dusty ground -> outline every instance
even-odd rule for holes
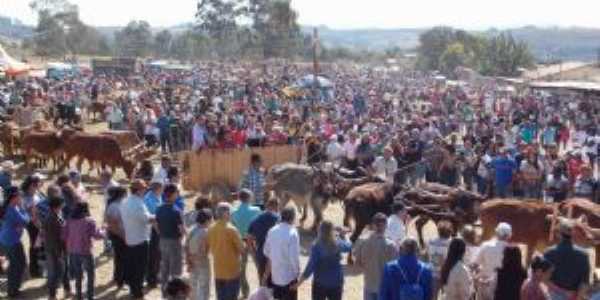
[[[113,268],[112,257],[101,255],[103,248],[102,242],[97,240],[94,244],[94,252],[96,264],[95,293],[97,299],[129,299],[128,287],[118,290],[111,281]],[[345,266],[345,272],[344,299],[353,300],[362,299],[363,280],[360,271],[352,266]],[[89,202],[93,218],[101,225],[102,213],[104,208],[102,196],[99,194],[96,179],[97,174],[94,172],[91,177],[84,175],[84,181],[91,195]],[[24,282],[22,299],[47,299],[47,294],[45,285],[46,279],[29,279]],[[306,230],[301,229],[302,245],[301,267],[306,266],[310,246],[315,236]],[[342,225],[343,210],[339,203],[328,206],[324,214],[326,218],[331,220],[338,225]],[[247,273],[252,291],[258,286],[257,273],[253,261],[249,261]],[[299,299],[310,299],[311,285],[310,281],[301,286]],[[160,293],[158,289],[146,290],[146,299],[160,299]],[[105,124],[96,124],[85,127],[87,131],[98,131],[106,129]],[[193,207],[193,193],[186,191],[186,208]],[[27,234],[22,239],[27,249],[29,243]],[[312,220],[310,214],[305,226],[306,228],[310,227]],[[116,177],[121,179],[125,177],[120,170]],[[426,228],[428,233],[434,232],[431,225]],[[66,299],[60,290],[58,299]],[[48,181],[53,180],[53,175],[49,174]],[[5,290],[3,286],[1,295],[5,295]],[[1,278],[0,282],[5,282],[5,278]],[[213,289],[211,297],[215,298]],[[126,184],[125,180],[120,183]]]

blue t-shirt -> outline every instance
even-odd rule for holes
[[[257,250],[256,257],[259,263],[266,263],[266,259],[263,253],[263,247],[266,240],[267,235],[270,229],[276,225],[279,219],[278,215],[270,211],[266,211],[257,217],[250,224],[247,233],[252,235],[256,241]]]
[[[512,182],[513,173],[517,167],[516,163],[512,159],[499,157],[492,161],[492,166],[495,171],[495,179],[496,185],[502,186],[506,186]]]
[[[157,209],[162,203],[162,197],[158,197],[153,191],[148,191],[150,192],[147,192],[144,198],[144,203],[150,214],[156,214]]]
[[[156,211],[156,219],[159,231],[159,237],[167,239],[177,239],[181,237],[180,227],[183,224],[181,212],[172,204],[162,204]]]
[[[317,242],[312,247],[308,263],[306,266],[302,276],[305,278],[309,278],[314,273],[313,285],[317,283],[320,287],[329,288],[337,288],[343,286],[344,276],[341,263],[341,253],[346,253],[351,251],[351,243],[347,241],[339,240],[337,242],[336,248],[332,249],[327,249],[327,247],[321,243]]]
[[[2,228],[0,230],[0,243],[4,246],[10,247],[15,245],[20,242],[24,227],[29,223],[30,219],[26,211],[20,207],[8,206],[3,218]]]
[[[254,219],[260,215],[261,211],[259,208],[248,204],[249,203],[241,203],[233,212],[231,217],[232,222],[237,229],[240,233],[242,238],[246,237],[250,224]]]

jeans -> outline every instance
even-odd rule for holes
[[[160,276],[161,288],[164,293],[166,286],[168,282],[171,278],[180,277],[182,273],[183,255],[182,257],[183,248],[180,239],[167,239],[161,238],[159,243],[161,256],[160,267]]]
[[[190,273],[190,278],[192,291],[192,295],[191,299],[196,300],[209,300],[210,296],[211,275],[211,271],[210,266],[203,266],[196,262],[196,264]]]
[[[128,246],[127,249],[126,259],[128,264],[125,272],[126,276],[126,280],[130,288],[130,292],[133,298],[140,298],[144,296],[142,291],[146,268],[148,261],[148,242],[146,241],[136,245]]]
[[[217,300],[237,300],[239,296],[240,286],[240,278],[228,280],[216,279],[215,281]]]
[[[363,299],[366,300],[378,300],[378,292],[372,292],[365,289],[363,292]]]
[[[108,237],[110,239],[114,254],[113,261],[113,279],[118,286],[122,286],[125,282],[125,267],[127,263],[126,256],[126,252],[127,248],[123,239],[115,234],[109,233]]]
[[[9,296],[14,295],[18,293],[22,283],[25,270],[26,266],[26,261],[25,254],[23,246],[21,242],[11,246],[2,246],[4,253],[7,258],[9,262],[7,273],[7,292]]]
[[[478,193],[483,196],[487,196],[487,179],[482,177],[478,175],[476,175],[477,189]]]
[[[87,299],[94,299],[94,291],[95,269],[95,265],[93,256],[91,255],[69,254],[70,262],[71,274],[75,280],[75,288],[77,297],[80,299],[82,298],[82,290],[83,272],[86,271],[87,281]]]
[[[160,134],[160,144],[162,152],[165,153],[167,152],[167,148],[168,146],[170,150],[171,148],[169,142],[169,136],[166,134]]]
[[[150,285],[154,285],[158,283],[158,276],[160,269],[161,252],[159,245],[159,237],[157,231],[153,228],[151,232],[151,238],[148,245],[147,256],[147,263],[145,263],[146,268],[145,272],[146,276],[146,282]]]
[[[68,279],[64,277],[66,270],[66,257],[63,255],[57,255],[53,253],[46,252],[47,276],[47,282],[48,292],[49,296],[53,298],[56,297],[56,292],[59,284],[62,280],[65,291],[70,291],[70,285]]]
[[[509,186],[507,185],[499,185],[497,184],[494,186],[495,190],[495,196],[498,198],[505,198],[509,197]]]
[[[246,272],[248,261],[248,252],[244,251],[241,256],[241,270],[240,281],[241,291],[243,298],[247,298],[249,294],[249,284],[247,279]]]
[[[341,300],[342,298],[342,292],[343,288],[342,286],[333,288],[330,288],[322,287],[313,283],[312,292],[312,299],[315,300]]]

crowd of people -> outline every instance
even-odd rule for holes
[[[424,181],[475,190],[486,197],[536,199],[554,203],[577,196],[598,202],[600,190],[596,171],[600,141],[600,103],[590,94],[555,95],[537,91],[508,92],[495,82],[449,85],[428,74],[416,72],[395,73],[354,66],[323,66],[323,73],[334,83],[335,93],[309,89],[292,96],[283,91],[307,68],[300,66],[271,65],[255,72],[249,64],[206,64],[187,72],[165,72],[149,71],[129,77],[116,75],[82,76],[63,80],[31,79],[0,83],[6,97],[3,106],[12,120],[25,127],[52,111],[57,124],[83,124],[85,112],[102,103],[107,106],[100,112],[111,130],[133,130],[151,146],[160,147],[164,155],[157,171],[147,163],[127,187],[118,184],[107,171],[102,177],[105,206],[102,221],[90,217],[89,194],[77,171],[60,176],[41,193],[45,178],[36,173],[25,177],[18,188],[9,164],[3,164],[0,181],[4,191],[0,245],[8,262],[8,296],[19,297],[24,272],[35,278],[42,275],[39,259],[44,257],[49,298],[55,299],[58,287],[81,298],[93,299],[95,270],[92,249],[94,239],[105,240],[105,248],[113,254],[113,280],[118,289],[127,285],[132,298],[144,298],[144,287],[159,288],[165,298],[209,299],[212,289],[219,300],[264,296],[268,289],[276,299],[298,299],[298,288],[312,276],[312,299],[343,299],[344,278],[342,256],[351,251],[364,277],[364,299],[570,299],[585,294],[590,272],[587,255],[572,244],[570,228],[561,228],[561,243],[534,258],[526,270],[518,247],[510,244],[511,224],[499,224],[495,239],[480,244],[472,227],[459,232],[446,222],[437,223],[438,237],[421,246],[407,232],[410,221],[402,204],[394,204],[391,217],[379,214],[373,218],[369,236],[352,245],[345,237],[345,231],[327,219],[321,223],[306,266],[300,264],[301,249],[294,208],[280,207],[277,198],[265,198],[265,176],[260,157],[254,154],[240,184],[235,207],[228,203],[211,204],[201,196],[187,212],[179,183],[179,169],[170,165],[168,154],[184,150],[198,151],[286,144],[307,146],[306,163],[330,162],[348,169],[367,172],[387,181],[396,181],[399,171],[407,184],[416,185]],[[254,260],[262,288],[248,284],[246,267]],[[28,258],[20,238],[25,229],[29,237]],[[190,276],[181,281],[185,269]]]

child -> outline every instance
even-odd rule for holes
[[[85,202],[79,202],[74,205],[74,208],[63,232],[63,238],[66,242],[67,253],[69,256],[69,263],[71,274],[76,281],[76,291],[78,299],[82,299],[82,281],[84,268],[87,275],[87,299],[94,299],[94,282],[95,272],[94,259],[91,251],[92,247],[92,238],[98,240],[103,239],[104,235],[96,226],[95,222],[90,216],[88,204]]]
[[[210,210],[205,208],[198,211],[196,217],[196,224],[187,236],[185,247],[186,261],[188,268],[188,270],[191,274],[190,278],[191,282],[193,299],[200,300],[208,300],[210,295],[210,289],[211,275],[210,262],[208,254],[207,241],[207,231],[212,219],[212,214]]]
[[[521,299],[534,300],[550,300],[550,296],[546,284],[552,275],[553,267],[552,263],[540,256],[537,256],[532,259],[530,277],[524,282],[521,288]]]

